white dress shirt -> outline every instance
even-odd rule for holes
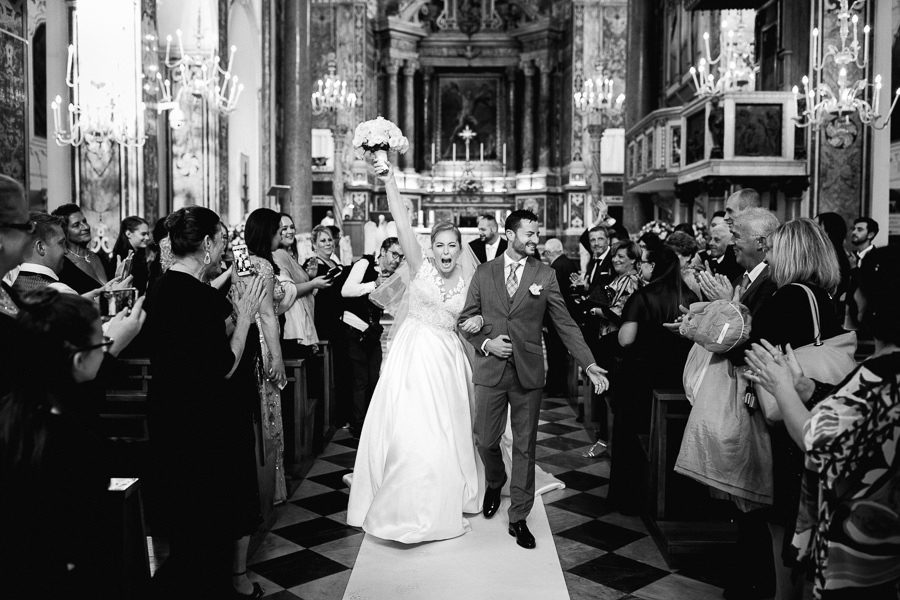
[[[486,261],[492,260],[496,258],[497,253],[501,239],[502,238],[498,235],[494,243],[489,243],[485,242],[485,247]]]
[[[361,282],[369,265],[368,261],[360,259],[354,264],[341,290],[341,295],[348,298],[365,296],[369,294],[375,290],[378,283],[374,281],[365,283]],[[366,323],[355,314],[350,311],[344,311],[343,316],[343,322],[352,327],[360,331],[365,331],[370,325]],[[376,259],[374,267],[377,273],[381,273],[381,269],[377,259]]]

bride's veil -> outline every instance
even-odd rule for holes
[[[404,262],[385,282],[369,295],[370,301],[392,316],[393,320],[386,337],[387,350],[389,351],[394,337],[400,326],[407,316],[409,304],[409,284],[412,276],[409,271],[408,262]],[[457,263],[461,268],[464,283],[463,296],[467,295],[469,285],[476,268],[480,263],[469,244],[463,243]],[[433,260],[431,248],[424,246],[420,241],[420,246],[424,260]],[[470,344],[464,344],[466,348],[470,348]]]

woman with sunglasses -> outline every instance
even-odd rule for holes
[[[62,294],[53,289],[45,288],[27,293],[21,300],[17,323],[19,333],[14,342],[4,338],[4,344],[14,345],[17,352],[9,366],[11,391],[0,400],[0,532],[0,570],[5,598],[85,597],[112,598],[112,591],[103,587],[108,579],[102,568],[102,544],[108,534],[108,523],[101,511],[109,482],[102,458],[101,441],[79,418],[79,385],[94,379],[113,340],[103,337],[99,313],[92,301],[72,294]]]

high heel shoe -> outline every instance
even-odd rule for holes
[[[599,458],[604,457],[609,455],[606,442],[598,439],[589,449],[582,453],[582,457],[587,458]]]
[[[256,600],[262,598],[265,590],[256,582],[252,582],[253,591],[249,594],[243,594],[234,589],[234,593],[233,598],[237,599]],[[233,573],[233,577],[239,577],[245,575],[246,571],[239,573]]]

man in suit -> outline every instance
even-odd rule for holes
[[[586,295],[598,287],[602,288],[609,284],[615,277],[612,265],[612,255],[609,242],[609,232],[603,225],[597,225],[587,231],[588,241],[591,251],[591,258],[588,263],[585,272],[584,279],[580,281],[580,286]]]
[[[506,250],[507,242],[498,232],[498,224],[495,217],[489,214],[479,216],[478,225],[479,238],[470,242],[470,246],[478,259],[482,263],[488,262],[501,254]]]
[[[752,319],[777,290],[777,286],[771,278],[765,259],[767,248],[766,239],[779,227],[779,221],[770,211],[758,207],[744,210],[735,216],[732,224],[733,244],[737,263],[745,271],[730,284],[723,275],[712,276],[702,271],[698,278],[704,293],[710,300],[721,299],[737,299],[748,308]],[[772,561],[772,546],[768,533],[765,516],[759,511],[737,512],[738,536],[736,573],[726,591],[727,597],[765,597],[773,595],[764,583],[771,577]],[[725,355],[736,365],[744,365],[744,351],[749,344],[745,342]],[[743,397],[748,390],[741,385],[737,392]]]
[[[481,316],[482,326],[476,334],[464,334],[476,351],[473,366],[476,413],[474,430],[476,443],[485,467],[486,485],[483,513],[486,518],[493,517],[500,505],[500,493],[506,478],[500,447],[501,437],[505,429],[508,405],[513,436],[513,450],[510,491],[509,532],[523,548],[535,548],[535,541],[525,522],[534,502],[534,467],[537,428],[544,383],[544,373],[541,334],[544,317],[548,312],[565,345],[584,369],[598,393],[609,389],[605,371],[597,366],[563,300],[554,270],[532,257],[539,240],[537,216],[528,211],[518,210],[511,213],[504,224],[508,250],[495,259],[478,267],[471,281],[465,307],[459,317],[461,323],[473,316]]]
[[[707,246],[707,260],[710,271],[714,274],[721,274],[733,281],[741,276],[745,269],[738,265],[732,245],[733,236],[731,230],[726,224],[722,223],[713,227],[710,232],[710,240]]]
[[[551,396],[565,396],[567,389],[567,354],[562,339],[548,316],[545,320],[546,331],[545,338],[548,368],[545,392]],[[571,285],[571,275],[578,272],[576,264],[566,256],[564,248],[560,240],[552,237],[545,244],[543,254],[550,266],[555,272],[560,291],[570,315],[576,320],[580,318],[579,309],[573,296]]]

